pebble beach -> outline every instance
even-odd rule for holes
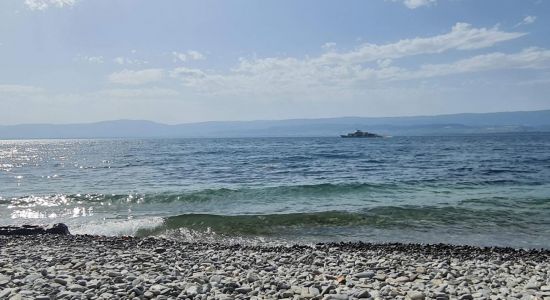
[[[39,235],[35,236],[0,236],[0,299],[287,299],[545,299],[550,299],[550,250],[521,250],[509,248],[486,248],[446,245],[340,243],[309,245],[253,245],[192,243],[159,238],[109,237],[85,235]]]

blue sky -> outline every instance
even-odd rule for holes
[[[0,4],[0,124],[89,122],[118,119],[145,119],[168,123],[178,123],[217,120],[240,120],[364,116],[390,116],[550,109],[550,0],[466,0],[272,1],[185,1],[175,0],[153,1],[127,0],[2,0]]]

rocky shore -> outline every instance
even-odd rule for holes
[[[387,244],[321,244],[314,246],[253,246],[189,243],[156,238],[39,235],[35,236],[0,236],[0,299],[273,299],[538,299],[550,300],[550,250],[517,250],[509,248],[480,248],[464,246]]]

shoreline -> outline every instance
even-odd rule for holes
[[[516,249],[512,248],[464,246],[444,244],[429,245],[392,243],[382,244],[360,243],[329,243],[310,246],[303,245],[273,246],[226,244],[192,243],[152,237],[113,237],[82,235],[37,235],[33,236],[0,236],[0,299],[100,299],[441,299],[550,299],[550,249]]]

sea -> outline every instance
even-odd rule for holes
[[[23,140],[0,140],[0,225],[42,224],[65,223],[73,234],[88,234],[114,236],[157,236],[194,242],[269,243],[370,242],[442,243],[523,248],[550,248],[550,133],[455,136],[437,136],[346,139],[336,137],[304,138],[254,138]]]

